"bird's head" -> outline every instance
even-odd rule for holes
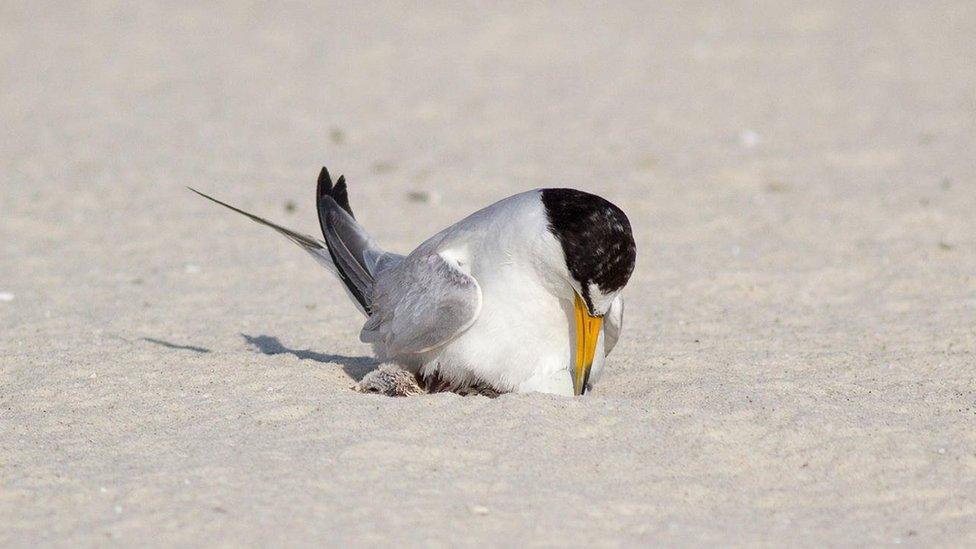
[[[582,394],[585,390],[601,330],[603,317],[608,311],[614,299],[628,282],[635,266],[636,248],[629,220],[622,210],[607,200],[592,194],[572,189],[542,189],[541,196],[550,230],[560,244],[567,274],[565,297],[573,300],[576,320],[576,367],[573,377],[575,394]]]

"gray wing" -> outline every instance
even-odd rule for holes
[[[388,358],[425,352],[445,344],[469,328],[478,317],[482,304],[482,295],[480,287],[474,278],[462,272],[435,253],[418,257],[411,256],[398,265],[384,272],[375,282],[371,298],[372,314],[361,331],[360,338],[364,343],[380,343]]]
[[[336,273],[344,284],[345,288],[361,311],[369,317],[372,313],[372,305],[370,298],[376,278],[382,271],[395,265],[403,260],[403,256],[386,252],[379,247],[355,219],[349,204],[347,187],[344,176],[340,176],[334,185],[328,170],[323,166],[318,181],[316,195],[320,225],[327,245],[329,257],[334,265]]]
[[[609,310],[605,316],[604,322],[605,338],[605,356],[609,354],[616,344],[622,330],[624,307],[622,296],[618,295],[613,301]]]
[[[350,208],[346,184],[343,176],[334,186],[327,170],[323,168],[319,178],[317,190],[317,203],[320,223],[325,242],[310,236],[296,232],[233,206],[192,188],[190,190],[203,197],[243,215],[260,224],[270,227],[301,247],[322,265],[338,277],[344,283],[344,287],[360,311],[369,316],[370,306],[368,299],[375,277],[403,261],[404,256],[387,252],[379,248],[364,229],[357,223]]]

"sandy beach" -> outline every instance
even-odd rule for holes
[[[12,3],[0,4],[0,402],[0,547],[180,546],[564,546],[756,546],[976,546],[976,3],[958,2],[675,3],[616,2],[598,7],[332,3],[313,6],[270,3]],[[441,394],[397,399],[354,393],[349,387],[377,365],[357,336],[363,321],[336,280],[283,238],[188,192],[189,185],[300,231],[315,235],[314,181],[321,165],[346,175],[358,220],[387,248],[404,254],[431,234],[491,202],[530,188],[567,186],[596,192],[624,208],[632,222],[639,251],[622,336],[599,385],[584,398],[507,394],[496,399]]]

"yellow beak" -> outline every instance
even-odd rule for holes
[[[587,307],[582,298],[577,294],[575,298],[576,340],[575,369],[573,378],[574,390],[575,395],[579,396],[585,392],[598,341],[603,320],[602,316],[591,316]]]

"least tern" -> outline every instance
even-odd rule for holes
[[[621,293],[635,268],[636,248],[628,218],[620,208],[598,196],[574,189],[548,188],[520,193],[492,204],[432,236],[406,256],[383,251],[357,222],[350,207],[345,177],[333,182],[326,168],[321,169],[317,187],[317,210],[324,241],[303,235],[191,189],[206,198],[272,228],[301,247],[341,280],[345,289],[366,319],[360,334],[361,341],[371,344],[379,361],[394,363],[416,377],[426,389],[460,391],[479,386],[490,392],[540,392],[567,395],[583,395],[602,375],[606,355],[613,349],[621,332],[624,309]]]

